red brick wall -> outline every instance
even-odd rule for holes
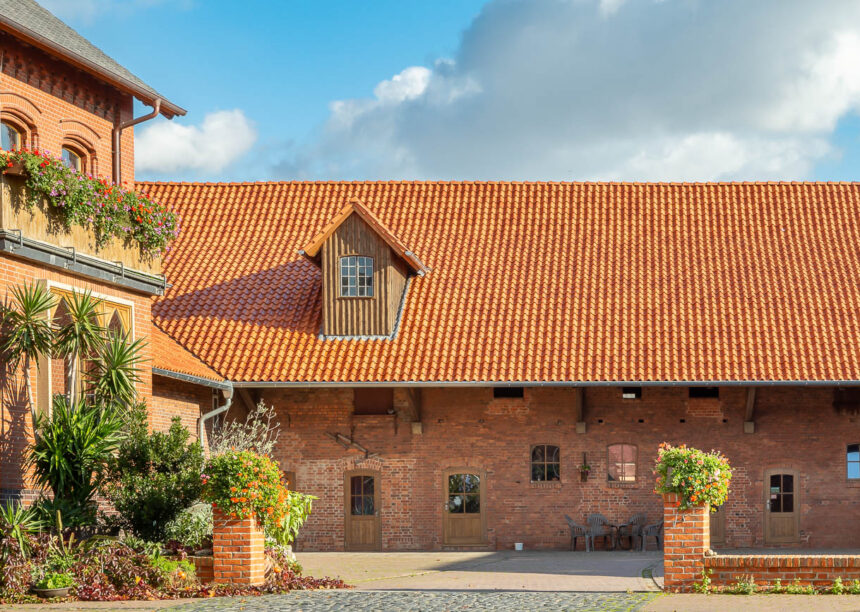
[[[664,502],[664,582],[666,589],[677,588],[681,590],[688,590],[694,582],[701,579],[705,554],[710,548],[709,521],[709,507],[705,505],[683,510],[679,508],[679,497],[675,494],[667,494],[663,496]]]
[[[133,110],[132,96],[123,93],[81,71],[30,46],[25,46],[9,34],[0,32],[0,43],[4,50],[0,102],[2,106],[2,119],[10,121],[25,131],[25,146],[47,150],[58,157],[64,143],[73,143],[89,157],[86,171],[112,179],[112,130],[114,125],[131,118]],[[122,152],[122,181],[134,185],[134,144],[133,127],[123,131],[121,146]]]
[[[153,394],[150,406],[151,424],[154,430],[164,431],[168,429],[174,416],[180,416],[183,426],[189,430],[192,439],[197,440],[199,419],[202,414],[211,410],[212,396],[210,388],[192,384],[160,376],[153,376]]]
[[[31,421],[19,372],[15,373],[3,373],[2,387],[3,391],[0,403],[0,491],[17,491],[27,486],[23,473],[24,450],[32,440]],[[134,293],[109,284],[85,280],[58,270],[40,266],[5,255],[0,255],[0,291],[4,296],[9,295],[14,286],[42,280],[59,283],[80,290],[88,289],[95,293],[133,302],[134,336],[148,338],[151,334],[151,297]],[[145,365],[141,373],[142,381],[138,388],[140,398],[151,404],[152,394],[152,379],[149,368]],[[34,363],[31,371],[34,399],[38,403],[37,369]],[[141,352],[144,364],[151,364],[151,354],[147,344]]]
[[[832,406],[833,389],[765,387],[757,390],[756,434],[743,434],[746,394],[742,388],[721,388],[721,399],[688,399],[685,388],[644,388],[641,400],[622,400],[620,388],[587,388],[585,395],[587,434],[576,434],[572,392],[558,388],[526,389],[524,399],[493,400],[490,388],[423,389],[423,435],[412,435],[410,425],[390,417],[351,417],[351,389],[266,390],[264,400],[277,406],[283,430],[277,454],[283,469],[296,472],[298,490],[319,496],[313,514],[299,538],[300,550],[338,550],[343,548],[344,472],[357,467],[380,471],[382,542],[383,549],[440,549],[442,521],[442,470],[452,466],[472,466],[487,472],[487,534],[490,548],[508,548],[519,541],[528,547],[568,547],[569,533],[563,517],[566,513],[582,523],[589,512],[602,512],[613,522],[624,521],[636,512],[646,512],[650,523],[662,518],[662,501],[653,491],[652,467],[660,441],[724,451],[734,467],[734,477],[726,514],[727,547],[763,546],[763,474],[767,468],[783,467],[799,469],[802,507],[801,541],[789,546],[832,547],[860,547],[858,524],[859,485],[846,481],[845,445],[860,442],[858,417],[835,413]],[[638,445],[637,481],[634,485],[606,482],[606,446],[615,442]],[[561,447],[561,483],[530,483],[529,456],[533,444],[554,444]],[[325,433],[350,435],[377,457],[365,461],[361,452],[344,450]],[[578,468],[585,453],[592,470],[588,483],[580,483]],[[403,391],[396,390],[396,406]]]
[[[773,586],[776,580],[780,580],[783,588],[795,580],[804,585],[813,585],[817,587],[830,587],[837,578],[841,578],[845,585],[854,580],[860,580],[860,555],[817,555],[813,556],[797,555],[721,555],[704,559],[704,566],[709,569],[712,586],[732,586],[740,580],[752,580],[759,586]]]

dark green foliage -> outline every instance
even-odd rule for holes
[[[105,494],[116,509],[125,527],[131,529],[137,536],[150,541],[164,541],[166,527],[183,511],[195,503],[199,497],[201,488],[200,476],[204,459],[200,443],[189,443],[189,432],[181,424],[179,418],[175,416],[168,432],[148,432],[145,406],[138,406],[132,414],[129,434],[120,447],[116,456],[111,462],[109,483],[105,488]]]
[[[68,509],[72,515],[81,513],[92,504],[95,495],[104,479],[107,462],[118,446],[121,438],[122,421],[114,411],[80,401],[72,407],[63,396],[55,396],[51,414],[38,416],[37,427],[40,435],[30,447],[26,464],[33,468],[36,481],[41,487],[49,488],[53,493],[56,507]],[[75,519],[64,516],[63,520],[68,527],[74,526]]]

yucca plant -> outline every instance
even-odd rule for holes
[[[140,354],[144,344],[143,338],[130,341],[123,335],[110,333],[105,340],[88,376],[95,399],[97,403],[127,410],[133,405],[136,397],[135,385],[141,381],[139,374]]]
[[[2,322],[6,333],[2,343],[2,349],[6,363],[14,369],[22,368],[28,406],[35,431],[37,418],[32,389],[31,366],[34,362],[38,365],[39,358],[52,352],[54,341],[54,332],[49,321],[50,313],[55,304],[55,299],[42,284],[32,283],[12,288],[12,300],[7,300],[2,309]]]
[[[25,508],[19,503],[14,503],[7,499],[5,506],[0,506],[0,532],[4,540],[10,538],[16,541],[23,557],[26,559],[29,555],[31,549],[28,535],[40,532],[44,526],[42,521],[38,519],[36,511],[31,508]]]
[[[39,415],[36,423],[41,434],[30,447],[26,466],[32,467],[37,484],[52,491],[56,502],[61,501],[78,508],[84,508],[89,505],[103,480],[107,462],[121,441],[124,422],[113,408],[90,403],[81,398],[73,407],[64,396],[56,395],[54,399],[51,415]]]
[[[67,374],[66,383],[71,405],[76,406],[80,394],[78,375],[82,361],[99,351],[105,342],[105,330],[100,323],[98,310],[101,300],[94,298],[89,291],[71,293],[71,297],[65,300],[67,312],[64,322],[56,329],[54,353],[67,361]]]

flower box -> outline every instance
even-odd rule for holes
[[[26,205],[28,195],[22,170],[20,175],[15,172],[16,167],[6,168],[0,189],[0,229],[20,231],[22,237],[69,249],[74,248],[75,252],[93,256],[112,263],[120,262],[125,268],[153,275],[162,274],[162,261],[160,256],[155,256],[142,250],[137,243],[130,239],[123,240],[118,237],[113,237],[103,246],[98,245],[94,230],[76,225],[66,228],[60,218],[44,198],[37,204],[31,208]]]

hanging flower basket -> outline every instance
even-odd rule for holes
[[[662,494],[677,494],[680,510],[708,504],[713,512],[726,501],[732,474],[728,459],[717,451],[706,452],[683,445],[676,447],[663,442],[659,448],[657,461],[654,472],[656,479],[655,492]]]

